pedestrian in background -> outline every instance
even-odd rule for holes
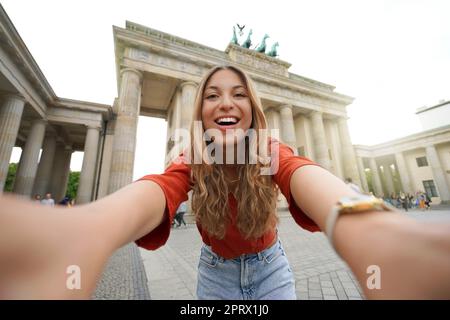
[[[54,206],[55,204],[55,202],[53,198],[52,199],[52,194],[50,193],[46,193],[45,198],[41,200],[41,204],[47,205],[50,206]]]
[[[187,227],[186,223],[184,219],[184,216],[187,211],[187,206],[186,201],[184,202],[182,202],[178,209],[174,219],[175,222],[176,220],[177,225],[175,226],[176,228],[181,226],[182,222],[186,228]]]

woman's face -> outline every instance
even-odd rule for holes
[[[222,133],[222,139],[227,134],[226,130],[235,129],[227,132],[232,135],[234,130],[242,129],[244,133],[251,127],[252,121],[252,108],[250,99],[248,95],[248,91],[244,83],[238,74],[231,70],[226,69],[218,71],[211,76],[206,85],[203,96],[202,111],[202,118],[204,130],[213,129],[219,129]],[[216,143],[220,143],[220,141],[215,140]]]

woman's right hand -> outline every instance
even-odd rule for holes
[[[106,197],[91,203],[70,208],[64,207],[49,207],[10,195],[0,194],[0,299],[89,299],[96,287],[97,282],[108,259],[114,251],[126,244],[142,237],[158,226],[163,220],[166,203],[164,194],[159,185],[151,181],[141,181],[131,184]],[[76,277],[71,268],[80,271],[81,288],[71,289],[70,281]]]
[[[97,232],[100,221],[96,216],[79,208],[55,207],[50,207],[24,200],[11,196],[1,195],[0,203],[0,299],[89,299],[95,289],[96,283],[112,250]]]

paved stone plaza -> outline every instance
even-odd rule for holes
[[[119,249],[109,260],[92,298],[103,300],[129,300],[162,299],[166,300],[181,299],[195,299],[197,267],[201,244],[201,239],[195,224],[188,224],[188,228],[173,229],[170,237],[166,245],[155,252],[137,248],[135,244],[129,244]],[[310,233],[298,227],[290,216],[283,211],[279,228],[281,238],[296,279],[296,289],[298,299],[364,299],[362,292],[355,280],[353,275],[346,265],[333,251],[322,233]],[[450,223],[450,207],[426,212],[414,211],[406,213],[410,216],[425,221],[446,221]]]
[[[150,299],[150,296],[147,284],[147,279],[140,254],[139,250],[135,244],[128,244],[115,252],[108,262],[101,278],[94,293],[92,298],[96,300],[143,300]]]
[[[310,233],[299,228],[290,216],[284,214],[280,219],[279,231],[281,239],[296,279],[296,289],[298,299],[317,299],[321,300],[336,299],[342,300],[365,299],[353,275],[347,266],[334,252],[329,245],[323,233]],[[183,227],[173,230],[167,244],[163,247],[156,251],[149,251],[140,249],[148,280],[148,285],[152,299],[196,299],[196,273],[201,244],[200,236],[195,225],[191,224],[187,228]],[[425,212],[411,211],[406,214],[422,221],[437,221],[444,220],[450,223],[450,208]]]

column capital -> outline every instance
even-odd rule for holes
[[[48,124],[48,120],[46,119],[34,119],[31,121],[32,125],[37,124],[41,124],[46,125]]]
[[[59,150],[63,149],[66,150],[71,150],[73,145],[73,143],[72,142],[68,143],[64,140],[58,136],[56,138],[56,147],[60,149]]]
[[[197,88],[198,86],[198,84],[192,81],[185,81],[180,84],[180,88],[183,89],[184,86],[189,85],[193,86]]]
[[[4,91],[0,90],[0,94],[2,98],[6,98],[19,100],[25,103],[27,102],[25,98],[21,94],[17,93],[10,92],[8,91]]]
[[[316,110],[312,110],[310,113],[310,115],[315,116],[315,115],[319,115],[319,116],[323,117],[324,112],[322,111]]]
[[[85,125],[85,126],[87,130],[92,129],[94,129],[100,131],[102,129],[101,126],[88,124],[89,125]]]
[[[73,151],[73,144],[71,143],[69,144],[64,144],[64,150],[67,151]]]
[[[125,73],[129,72],[134,73],[137,75],[138,75],[140,81],[142,81],[143,77],[143,73],[136,69],[127,67],[120,70],[120,76],[121,76]]]
[[[344,122],[346,123],[349,119],[349,118],[346,114],[345,116],[341,116],[336,118],[336,119],[338,123],[342,123]]]
[[[56,142],[56,133],[51,130],[47,130],[45,134],[45,138],[44,136],[45,139],[54,138]]]
[[[269,107],[262,111],[265,113],[276,112],[278,112],[277,108],[274,106],[270,106],[272,107]]]
[[[280,105],[280,110],[286,109],[287,108],[291,110],[293,109],[293,106],[290,104],[283,104],[285,105]]]

